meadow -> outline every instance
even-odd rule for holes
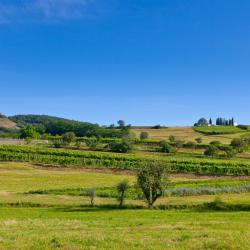
[[[149,210],[143,200],[127,197],[124,208],[118,209],[116,197],[101,197],[97,195],[95,199],[95,207],[90,207],[88,197],[81,193],[70,193],[69,190],[77,190],[87,188],[99,188],[113,189],[114,194],[116,185],[122,180],[127,179],[131,187],[136,183],[136,175],[132,172],[91,169],[43,167],[26,163],[0,163],[0,249],[249,249],[250,201],[249,193],[183,196],[179,195],[163,197],[157,201],[155,209]],[[172,189],[183,188],[243,186],[250,183],[250,179],[246,177],[214,176],[204,176],[175,174],[170,176]],[[37,193],[38,190],[49,191]],[[221,199],[218,203],[217,198]]]
[[[60,136],[49,137],[50,142],[45,140],[23,141],[26,145],[0,145],[0,249],[189,249],[250,249],[250,156],[248,148],[228,159],[225,150],[233,138],[239,138],[248,133],[243,131],[228,131],[231,133],[217,135],[196,131],[192,128],[163,128],[159,129],[135,128],[131,130],[138,135],[143,131],[148,131],[150,136],[148,140],[133,139],[134,146],[132,152],[116,153],[108,151],[107,145],[112,142],[121,142],[120,138],[98,138],[78,137],[74,143],[62,144],[61,148],[56,148],[54,142],[62,140]],[[163,194],[155,203],[153,209],[148,209],[142,193],[138,188],[136,175],[138,167],[152,162],[164,165],[170,181]],[[173,148],[176,142],[168,141],[171,135],[184,142],[181,147],[176,146],[176,153],[164,153],[159,150],[161,146],[160,140],[166,139]],[[118,205],[118,197],[117,184],[126,179],[130,185],[125,195],[125,204],[121,209]],[[219,154],[213,157],[204,156],[209,141],[220,140]],[[90,204],[89,190],[95,190],[94,207]],[[195,141],[197,137],[202,137],[203,143],[188,144],[189,141]],[[205,129],[211,131],[211,127]]]

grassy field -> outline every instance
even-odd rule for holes
[[[168,128],[157,129],[147,128],[136,128],[132,130],[137,136],[139,136],[141,132],[148,132],[150,140],[151,139],[168,140],[171,135],[176,136],[174,137],[178,140],[185,141],[195,141],[196,138],[202,138],[204,144],[205,143],[209,143],[212,141],[219,141],[224,144],[230,144],[230,143],[232,139],[240,137],[245,134],[246,134],[250,133],[238,128],[232,127],[234,128],[230,127],[226,128],[226,134],[221,134],[215,135],[211,134],[212,129],[213,131],[214,127],[206,127],[206,131],[210,132],[210,133],[205,134],[203,129],[200,134],[200,132],[194,130],[193,127],[170,127]],[[215,129],[220,131],[225,131],[225,127],[215,127],[215,128]]]
[[[89,201],[87,197],[80,195],[68,195],[66,189],[89,188],[115,188],[118,182],[124,179],[128,179],[131,186],[135,183],[136,179],[133,173],[90,170],[44,168],[22,163],[0,163],[0,249],[249,249],[250,245],[248,240],[250,236],[250,210],[242,211],[241,206],[248,207],[250,203],[250,193],[230,194],[221,194],[220,197],[225,204],[236,207],[233,209],[224,211],[223,208],[218,211],[211,209],[196,210],[197,205],[213,202],[218,196],[214,195],[163,197],[157,202],[155,206],[166,205],[172,206],[172,210],[162,210],[158,209],[148,210],[142,200],[127,199],[125,204],[129,207],[118,210],[116,198],[96,197],[96,204],[94,208],[89,207]],[[221,177],[186,175],[171,175],[172,188],[231,186],[241,185],[250,182],[249,177]],[[33,194],[28,192],[38,190],[56,190],[62,190],[60,195],[52,194]],[[177,210],[176,206],[188,206]]]

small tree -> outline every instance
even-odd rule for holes
[[[122,207],[124,203],[125,195],[126,192],[129,187],[128,181],[126,180],[124,180],[120,182],[117,186],[118,195],[119,207]]]
[[[169,141],[172,142],[176,141],[176,139],[174,135],[170,135],[169,137]]]
[[[196,137],[195,141],[200,144],[200,143],[204,142],[203,141],[201,137],[197,138]]]
[[[94,206],[94,201],[96,194],[96,189],[91,189],[87,190],[87,195],[89,198],[91,207],[92,206]]]
[[[141,140],[145,140],[149,138],[149,136],[148,132],[141,132],[140,134],[140,138]]]
[[[119,128],[123,129],[125,126],[125,121],[121,120],[120,119],[117,123],[119,127]]]
[[[137,175],[137,183],[139,187],[142,191],[147,201],[148,207],[152,209],[153,205],[158,198],[162,196],[166,187],[169,182],[168,181],[168,177],[166,173],[165,167],[163,165],[156,162],[149,162],[151,163],[146,163],[139,168]]]
[[[29,138],[31,139],[35,139],[39,138],[40,135],[39,134],[36,130],[34,126],[30,125],[27,126],[27,127],[21,130],[20,137],[23,139]]]
[[[130,142],[126,140],[122,140],[121,142],[113,142],[109,144],[109,147],[110,151],[115,152],[121,153],[125,153],[129,152],[133,150],[133,146]]]
[[[176,152],[175,148],[170,145],[167,141],[161,141],[160,144],[160,152],[167,153],[176,153]]]
[[[218,155],[219,151],[218,147],[214,145],[209,145],[207,149],[205,150],[204,155],[213,157]]]
[[[63,134],[62,138],[64,143],[67,144],[69,144],[75,141],[76,137],[74,132],[65,132],[67,133]]]

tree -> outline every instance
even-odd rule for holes
[[[125,121],[121,120],[120,119],[117,123],[120,129],[124,128],[125,126]]]
[[[30,125],[29,124],[26,128],[22,129],[21,128],[20,138],[24,139],[28,138],[35,139],[39,138],[40,134],[39,136],[39,133],[37,133],[34,126]]]
[[[175,148],[170,145],[167,141],[161,141],[160,144],[160,152],[167,153],[174,153],[176,152]]]
[[[246,141],[245,141],[242,139],[236,138],[232,140],[230,145],[236,150],[240,153],[241,152],[242,152],[246,149],[247,145]]]
[[[195,126],[208,126],[208,121],[204,118],[200,118],[202,119],[199,119],[197,123],[196,122]]]
[[[112,152],[125,153],[129,152],[133,150],[133,146],[130,142],[126,140],[122,140],[121,142],[112,142],[109,144],[109,148]]]
[[[210,117],[209,121],[209,125],[213,125],[212,119]]]
[[[87,191],[87,196],[89,197],[90,201],[90,205],[93,206],[94,206],[94,200],[96,193],[96,189],[90,189],[88,190]]]
[[[119,207],[122,207],[124,203],[125,195],[126,192],[129,187],[128,181],[126,180],[124,180],[120,182],[117,186],[117,190],[119,195],[118,194]]]
[[[73,142],[74,142],[76,137],[74,132],[65,132],[67,133],[63,134],[62,138],[64,143],[69,144]]]
[[[140,134],[140,138],[141,140],[145,140],[149,138],[149,136],[148,132],[141,132]]]
[[[204,155],[213,157],[218,155],[219,151],[218,147],[214,145],[209,145],[207,149],[205,150]]]
[[[201,142],[202,144],[202,140],[203,141],[201,137],[197,138],[196,137],[195,141],[200,144]]]
[[[176,139],[174,135],[170,135],[169,137],[169,141],[172,142],[174,142]]]
[[[147,201],[148,207],[148,208],[152,208],[156,200],[163,195],[164,191],[168,184],[169,183],[168,178],[165,167],[163,165],[156,162],[149,162],[151,163],[146,163],[139,168],[137,175],[137,182],[138,186],[142,191]]]

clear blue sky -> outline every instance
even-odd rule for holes
[[[0,0],[0,112],[10,115],[17,114],[46,114],[110,125],[120,119],[135,125],[190,125],[201,117],[234,116],[237,122],[250,124],[250,8],[250,0],[78,0]]]

